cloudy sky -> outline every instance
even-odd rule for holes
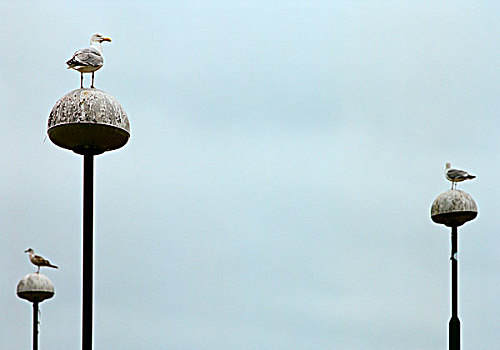
[[[88,46],[90,35],[98,31],[114,40],[104,44],[105,65],[96,75],[96,87],[116,96],[127,112],[131,123],[131,139],[123,149],[95,157],[95,349],[244,350],[365,350],[441,350],[446,348],[449,314],[449,229],[432,223],[429,213],[432,201],[450,186],[443,176],[445,161],[476,174],[478,179],[458,186],[474,196],[479,208],[478,219],[460,228],[460,314],[464,349],[495,349],[500,341],[497,329],[500,283],[498,200],[500,80],[499,58],[500,6],[497,1],[171,1],[160,2],[20,1],[0,2],[0,120],[2,127],[0,189],[1,278],[0,283],[0,345],[7,350],[28,349],[31,345],[32,317],[30,304],[16,297],[16,285],[22,277],[35,271],[23,251],[30,247],[61,267],[57,270],[41,269],[56,285],[56,297],[41,304],[40,349],[65,350],[80,349],[82,157],[44,140],[49,112],[58,99],[79,86],[79,74],[64,67],[75,50]]]

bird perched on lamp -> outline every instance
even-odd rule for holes
[[[58,266],[53,265],[47,260],[40,256],[35,254],[34,249],[30,248],[26,250],[25,249],[25,253],[29,253],[29,258],[32,264],[33,264],[38,267],[38,269],[37,273],[39,273],[41,267],[46,266],[44,267],[58,268]]]
[[[452,181],[452,188],[450,189],[456,189],[456,186],[457,182],[474,179],[476,176],[468,173],[467,171],[456,169],[452,169],[451,167],[451,163],[447,162],[445,165],[445,176],[451,183]]]
[[[79,71],[81,74],[81,84],[80,88],[83,88],[83,73],[91,73],[92,77],[91,88],[94,88],[94,72],[98,70],[103,66],[103,62],[102,47],[101,43],[105,41],[111,42],[111,39],[107,37],[104,37],[100,34],[93,34],[90,39],[90,46],[86,48],[78,50],[73,54],[72,58],[67,61],[68,69],[73,69]]]

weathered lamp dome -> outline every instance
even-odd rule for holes
[[[460,190],[452,189],[444,192],[437,197],[433,203],[431,209],[431,217],[434,222],[445,225],[449,227],[457,227],[462,225],[467,222],[472,220],[476,217],[478,212],[476,204],[472,197],[468,194]]]
[[[38,273],[32,273],[24,276],[18,284],[17,289],[17,295],[21,298],[25,299],[31,302],[40,302],[47,299],[52,298],[55,292],[53,284],[48,277],[42,274]]]
[[[52,142],[58,146],[71,150],[79,154],[98,154],[120,148],[126,144],[130,136],[130,127],[128,118],[126,113],[116,98],[105,92],[94,88],[82,88],[70,92],[56,102],[49,116],[47,133]]]

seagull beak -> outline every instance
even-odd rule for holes
[[[29,249],[28,249],[24,251],[25,253],[29,251]]]
[[[103,37],[102,39],[101,37],[101,41],[105,41],[109,42],[113,41],[111,39],[107,37]]]

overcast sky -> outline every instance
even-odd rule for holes
[[[115,2],[66,1],[62,2],[6,1],[0,3],[0,117],[1,127],[0,220],[2,277],[0,281],[0,343],[2,349],[30,349],[32,332],[31,304],[16,297],[16,285],[22,277],[37,270],[22,251],[30,247],[61,268],[41,270],[55,283],[56,297],[41,304],[40,349],[80,350],[81,272],[82,157],[44,140],[50,110],[58,99],[79,86],[79,73],[64,67],[75,50],[86,46],[95,31],[113,39],[104,45],[105,66],[96,74],[96,87],[116,96],[129,115],[132,136],[124,148],[95,157],[95,349],[242,350],[401,350],[441,350],[446,348],[449,316],[450,230],[429,220],[432,201],[451,186],[443,176],[445,161],[476,174],[478,179],[458,185],[477,200],[479,217],[459,229],[460,313],[464,349],[496,349],[500,340],[497,327],[500,307],[499,203],[498,199],[500,80],[499,58],[500,6],[497,1],[209,1]]]

